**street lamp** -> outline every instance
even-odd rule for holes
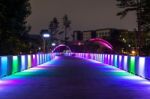
[[[53,43],[50,45],[55,46],[56,46],[56,43]]]
[[[43,33],[42,32],[43,42],[43,50],[45,54],[46,51],[46,39],[50,38],[50,34],[47,32]]]
[[[49,38],[50,36],[50,34],[48,33],[44,33],[43,36],[43,38]]]

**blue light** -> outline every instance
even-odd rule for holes
[[[2,77],[7,75],[8,69],[7,71],[8,67],[8,58],[6,57],[1,57],[1,75],[0,73],[1,77]]]
[[[26,63],[25,55],[22,55],[21,58],[21,70],[25,70],[27,68]]]

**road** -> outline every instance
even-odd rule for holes
[[[146,80],[128,73],[118,69],[112,66],[110,66],[94,61],[80,58],[65,56],[57,56],[56,58],[51,61],[44,64],[38,66],[29,70],[24,71],[4,78],[0,81],[0,99],[150,99],[150,82]]]

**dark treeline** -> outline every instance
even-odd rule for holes
[[[30,0],[0,0],[0,55],[5,55],[18,54],[20,52],[28,52],[28,43],[26,39],[27,39],[28,32],[29,32],[31,27],[29,26],[27,26],[27,22],[26,19],[31,13],[31,7],[29,1]]]

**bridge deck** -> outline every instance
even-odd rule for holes
[[[146,80],[117,69],[116,68],[92,61],[76,58],[64,56],[61,56],[56,58],[50,62],[47,63],[32,69],[24,71],[8,77],[3,78],[0,82],[0,99],[121,99],[150,99],[150,83]]]

